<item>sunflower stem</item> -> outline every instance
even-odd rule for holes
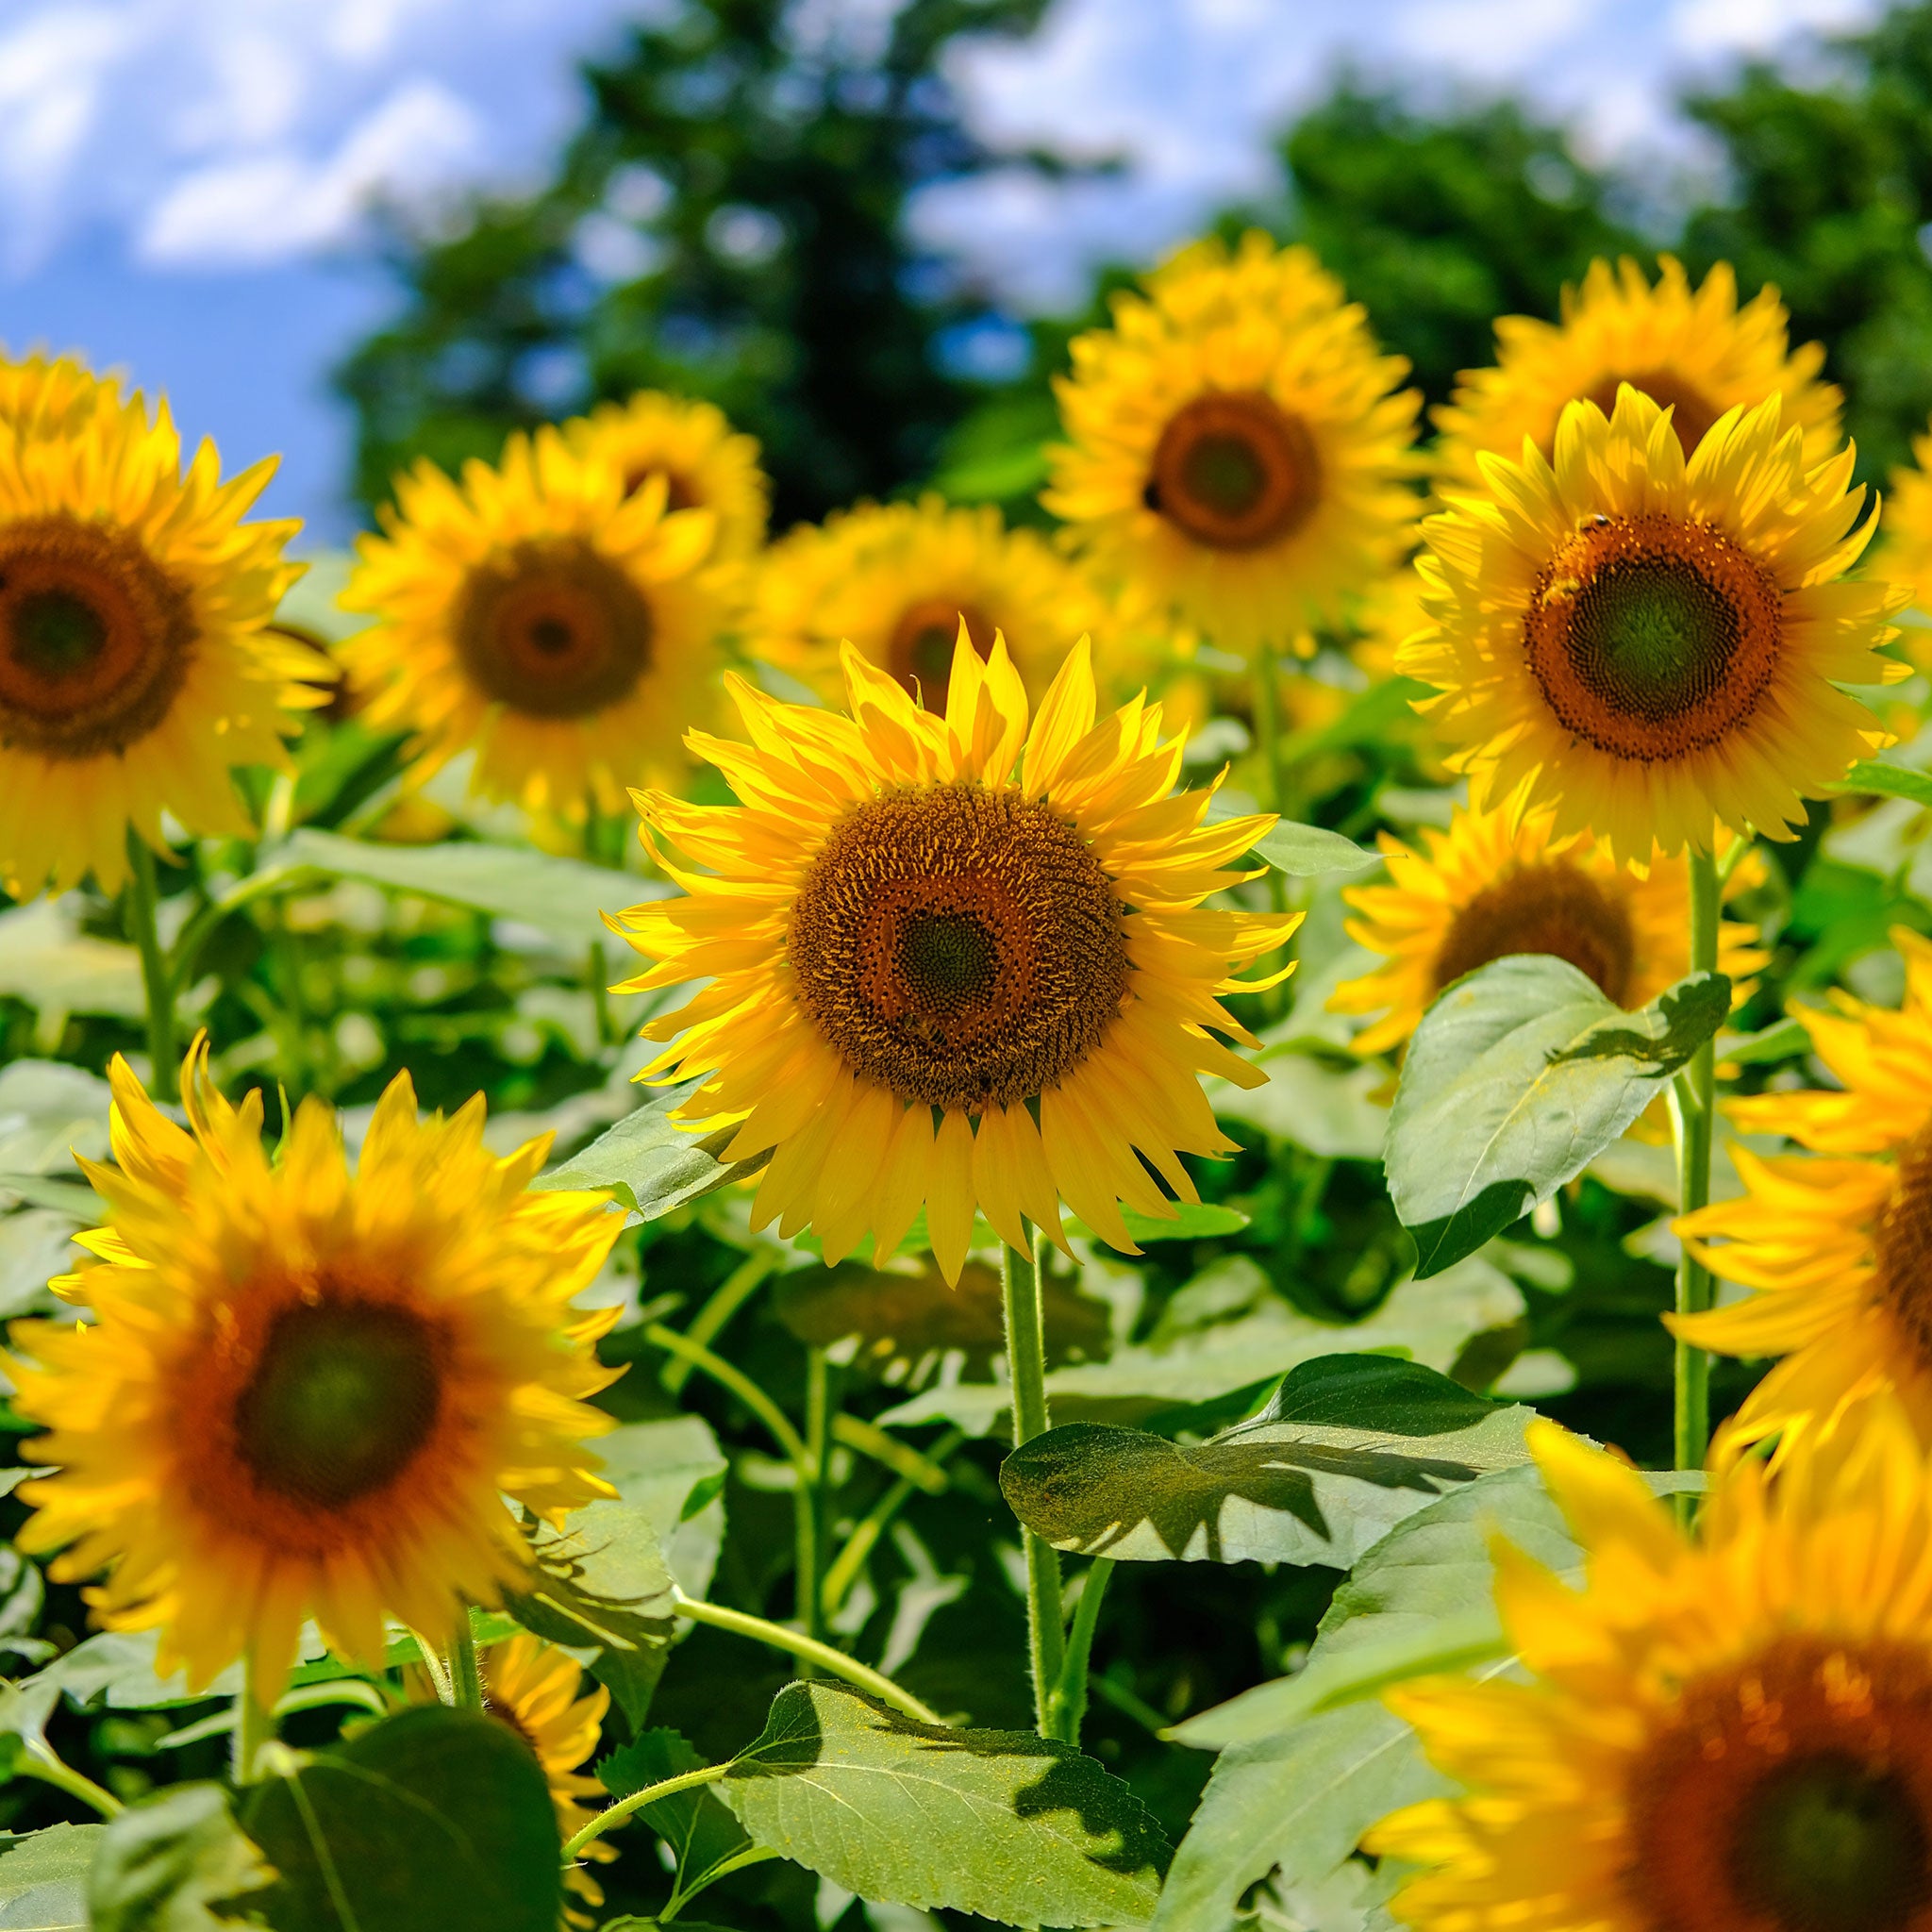
[[[479,1712],[484,1709],[482,1674],[467,1607],[462,1611],[453,1634],[449,1651],[449,1674],[451,1686],[451,1701],[456,1707]]]
[[[1254,669],[1255,724],[1263,755],[1269,792],[1263,802],[1266,810],[1285,819],[1291,815],[1284,744],[1280,729],[1277,654],[1272,640],[1264,638],[1257,645]],[[1287,880],[1277,866],[1265,865],[1265,885],[1271,911],[1279,916],[1288,910]],[[1274,1017],[1281,1008],[1285,995],[1279,987],[1259,995],[1265,1015]],[[1272,957],[1266,963],[1271,973],[1278,966],[1279,960]]]
[[[825,1491],[835,1402],[830,1365],[824,1348],[814,1345],[807,1349],[806,1371],[805,1457],[794,1492],[796,1537],[796,1615],[805,1635],[815,1640],[822,1638],[824,1604],[822,1573],[825,1536]],[[809,1658],[801,1658],[802,1674],[811,1674]]]
[[[232,1741],[231,1772],[234,1784],[239,1788],[253,1781],[262,1747],[277,1735],[275,1715],[257,1702],[249,1677],[248,1660],[244,1659],[244,1682],[236,1695]]]
[[[1018,1449],[1051,1427],[1045,1384],[1045,1356],[1039,1264],[1044,1239],[1036,1230],[1031,1256],[1002,1246],[1002,1279],[1006,1345],[1011,1381],[1014,1447]],[[1042,1737],[1056,1737],[1060,1712],[1056,1708],[1064,1655],[1064,1626],[1058,1554],[1045,1539],[1022,1524],[1022,1536],[1026,1573],[1030,1662],[1038,1730]]]
[[[1674,1135],[1680,1213],[1689,1215],[1708,1204],[1715,1104],[1715,1041],[1707,1040],[1674,1083],[1672,1115]],[[1679,1340],[1674,1348],[1674,1460],[1679,1470],[1703,1467],[1709,1434],[1708,1354]],[[1721,888],[1717,860],[1710,851],[1693,849],[1690,856],[1690,971],[1713,972],[1718,968]],[[1702,1313],[1712,1305],[1712,1276],[1693,1257],[1687,1243],[1680,1255],[1675,1280],[1675,1307],[1679,1314]]]
[[[644,1807],[691,1789],[723,1778],[732,1768],[730,1761],[706,1766],[647,1787],[615,1802],[595,1816],[561,1846],[564,1863],[574,1863],[584,1847]]]
[[[49,1750],[42,1750],[30,1746],[18,1757],[13,1768],[17,1774],[32,1777],[80,1800],[105,1818],[111,1819],[125,1809],[123,1804],[105,1789],[67,1764]]]
[[[1086,1572],[1069,1633],[1060,1676],[1054,1692],[1053,1707],[1056,1727],[1052,1735],[1077,1746],[1087,1707],[1091,1652],[1104,1596],[1115,1565],[1113,1559],[1095,1557]]]
[[[140,953],[146,1002],[149,1052],[152,1065],[150,1091],[160,1098],[173,1098],[176,1089],[176,1052],[173,982],[160,943],[158,924],[158,890],[154,853],[131,825],[125,835],[131,874],[124,893],[124,922],[125,932]]]

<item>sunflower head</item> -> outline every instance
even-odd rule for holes
[[[125,879],[129,829],[159,848],[164,810],[193,832],[246,835],[251,828],[228,776],[234,765],[286,763],[283,741],[325,693],[297,680],[327,677],[326,659],[270,625],[279,600],[302,570],[281,555],[298,523],[247,523],[242,516],[274,473],[270,461],[223,484],[213,445],[204,442],[184,475],[179,442],[164,404],[153,420],[144,406],[72,361],[0,365],[0,877],[16,897],[73,884],[89,872],[110,892]]]
[[[1634,259],[1592,261],[1579,288],[1565,287],[1558,325],[1521,316],[1497,321],[1497,366],[1464,374],[1451,402],[1436,411],[1438,487],[1448,496],[1483,487],[1482,455],[1517,458],[1526,440],[1550,457],[1562,410],[1574,400],[1591,400],[1607,415],[1614,408],[1619,388],[1625,382],[1672,412],[1673,427],[1688,458],[1717,421],[1733,408],[1753,408],[1774,393],[1782,399],[1784,425],[1802,429],[1807,462],[1824,462],[1838,447],[1840,392],[1817,377],[1825,355],[1818,342],[1790,350],[1786,311],[1769,286],[1740,308],[1735,274],[1728,263],[1717,263],[1694,290],[1677,259],[1665,256],[1653,284]]]
[[[112,1065],[114,1167],[82,1163],[109,1209],[108,1225],[80,1239],[101,1261],[63,1285],[91,1301],[94,1319],[78,1329],[32,1321],[14,1324],[16,1407],[47,1429],[28,1453],[57,1469],[22,1489],[36,1512],[18,1539],[24,1549],[59,1552],[51,1573],[67,1581],[107,1574],[88,1596],[106,1628],[161,1627],[161,1670],[182,1663],[197,1690],[245,1652],[259,1702],[273,1705],[309,1616],[346,1655],[379,1668],[386,1615],[436,1637],[523,1572],[525,1543],[505,1496],[551,1520],[605,1492],[583,1440],[610,1426],[584,1399],[609,1381],[591,1346],[612,1316],[578,1317],[569,1306],[607,1257],[623,1221],[596,1195],[528,1191],[548,1137],[499,1159],[483,1147],[480,1098],[448,1121],[420,1118],[407,1074],[379,1102],[353,1174],[336,1120],[317,1100],[303,1103],[275,1160],[263,1151],[259,1094],[231,1108],[209,1083],[205,1040],[191,1052],[181,1080],[191,1132],[165,1119],[118,1058]]]
[[[1103,579],[1134,585],[1177,621],[1197,625],[1216,643],[1239,649],[1292,637],[1387,571],[1403,552],[1415,511],[1409,449],[1418,400],[1413,391],[1392,392],[1407,364],[1378,353],[1358,306],[1345,304],[1340,285],[1302,248],[1280,249],[1253,232],[1232,253],[1212,241],[1193,244],[1149,279],[1145,293],[1116,298],[1112,326],[1074,340],[1072,375],[1058,383],[1067,443],[1053,453],[1052,485],[1041,500],[1065,522]]]
[[[1932,1920],[1932,1478],[1923,1448],[1893,1404],[1868,1401],[1794,1444],[1772,1474],[1759,1459],[1721,1449],[1695,1542],[1686,1541],[1634,1469],[1543,1423],[1531,1430],[1536,1458],[1589,1559],[1580,1592],[1507,1545],[1497,1552],[1497,1604],[1530,1682],[1436,1680],[1391,1692],[1388,1702],[1415,1726],[1429,1756],[1467,1794],[1415,1806],[1382,1822],[1365,1847],[1422,1867],[1392,1903],[1398,1920],[1435,1932],[1500,1932],[1520,1926],[1626,1928],[1636,1932],[1922,1932]]]
[[[1446,831],[1426,830],[1421,853],[1385,833],[1379,839],[1391,883],[1349,889],[1342,896],[1353,910],[1348,935],[1386,960],[1373,972],[1338,988],[1329,1004],[1335,1011],[1381,1014],[1354,1042],[1361,1053],[1384,1052],[1407,1040],[1436,997],[1454,981],[1493,960],[1512,954],[1549,954],[1577,967],[1607,998],[1631,1010],[1645,1005],[1690,972],[1690,878],[1686,860],[1657,856],[1643,869],[1621,865],[1608,850],[1578,835],[1554,838],[1547,810],[1523,816],[1507,807],[1489,813],[1457,808]],[[1755,927],[1737,920],[1721,924],[1720,967],[1737,983],[1766,963]],[[1727,898],[1746,891],[1762,874],[1748,858],[1734,870],[1724,888]]]
[[[1438,688],[1421,706],[1457,750],[1478,805],[1514,793],[1552,809],[1557,836],[1591,829],[1627,862],[1714,844],[1717,824],[1788,838],[1814,798],[1885,738],[1869,710],[1839,687],[1892,682],[1906,667],[1878,654],[1901,598],[1879,584],[1844,580],[1873,528],[1857,525],[1864,491],[1851,487],[1852,449],[1807,469],[1799,429],[1784,425],[1780,398],[1721,418],[1688,461],[1665,410],[1625,383],[1610,417],[1588,400],[1565,408],[1552,462],[1525,444],[1520,463],[1484,456],[1485,492],[1426,521],[1423,601],[1434,625],[1398,651],[1398,669]]]
[[[834,701],[843,691],[841,649],[848,641],[935,712],[944,713],[954,646],[962,626],[982,658],[1000,635],[1030,695],[1042,693],[1074,637],[1106,629],[1106,609],[1085,575],[1031,529],[1008,530],[994,506],[954,507],[930,494],[915,504],[865,505],[830,516],[822,526],[801,525],[772,547],[759,565],[745,635],[750,654],[792,674]]]
[[[588,805],[617,810],[628,776],[682,770],[678,735],[687,722],[707,715],[721,632],[730,613],[730,568],[710,564],[718,521],[712,509],[669,510],[669,480],[660,473],[627,493],[624,471],[607,456],[546,429],[510,437],[499,467],[470,462],[459,485],[425,461],[396,482],[396,507],[382,513],[383,534],[360,539],[358,565],[341,601],[377,619],[341,647],[351,676],[368,692],[368,723],[410,730],[431,766],[474,747],[477,787],[535,810],[581,819]]]
[[[773,1153],[753,1208],[756,1225],[815,1226],[833,1263],[871,1232],[876,1256],[891,1254],[923,1206],[933,1251],[949,1282],[962,1268],[977,1208],[1005,1240],[1024,1248],[1027,1220],[1061,1242],[1060,1199],[1112,1245],[1134,1251],[1121,1204],[1158,1217],[1196,1194],[1179,1155],[1227,1152],[1195,1076],[1210,1069],[1250,1086],[1261,1078],[1209,1034],[1254,1043],[1220,1003],[1236,968],[1282,944],[1299,920],[1206,908],[1205,900],[1248,874],[1229,870],[1272,820],[1205,821],[1209,794],[1173,794],[1181,746],[1160,741],[1160,711],[1139,701],[1101,717],[1087,646],[1071,652],[1030,723],[1024,686],[1001,640],[984,660],[962,635],[950,669],[944,714],[924,710],[888,672],[846,649],[847,715],[774,703],[738,677],[727,680],[753,741],[694,741],[729,779],[741,804],[702,808],[660,792],[638,797],[646,826],[685,896],[632,908],[621,921],[637,950],[661,962],[630,986],[711,982],[683,1008],[644,1029],[671,1043],[645,1077],[705,1079],[681,1114],[691,1122],[741,1122],[729,1158]]]
[[[705,508],[715,517],[715,556],[733,559],[748,558],[763,543],[769,509],[770,483],[759,464],[759,446],[753,437],[734,430],[725,415],[711,403],[643,390],[624,403],[608,402],[562,425],[562,434],[575,449],[617,468],[625,496],[635,495],[656,478],[664,481],[667,511]]]

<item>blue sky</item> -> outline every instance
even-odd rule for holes
[[[466,190],[535,179],[579,110],[576,61],[608,50],[652,0],[0,0],[0,341],[78,349],[169,393],[185,434],[214,434],[231,468],[275,448],[285,460],[264,508],[307,518],[316,540],[340,541],[352,525],[341,501],[348,424],[326,391],[326,368],[387,309],[390,294],[361,246],[370,201],[385,197],[432,223]],[[966,255],[1018,306],[1047,309],[1074,298],[1093,258],[1155,259],[1217,202],[1270,186],[1266,139],[1345,61],[1429,87],[1519,88],[1575,120],[1588,148],[1681,168],[1699,159],[1669,105],[1682,82],[1869,16],[1874,0],[1058,0],[1030,43],[957,48],[952,75],[991,142],[1127,158],[1123,178],[1049,189],[1017,171],[929,194],[912,216],[922,235]],[[796,32],[866,34],[893,0],[797,0]]]

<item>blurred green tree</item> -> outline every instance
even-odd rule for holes
[[[960,33],[1026,33],[1046,0],[911,0],[867,29],[857,9],[798,8],[782,0],[684,0],[664,17],[633,26],[623,57],[586,70],[591,108],[547,186],[528,199],[480,204],[448,240],[393,235],[389,257],[405,296],[398,316],[354,352],[335,378],[358,418],[355,491],[366,505],[385,498],[392,472],[420,453],[449,468],[473,456],[494,458],[507,432],[648,385],[710,397],[763,442],[779,526],[865,494],[885,494],[928,470],[944,431],[974,396],[942,366],[945,334],[986,308],[941,262],[920,256],[906,242],[900,218],[908,194],[925,180],[974,173],[991,158],[966,134],[939,68],[945,46]]]

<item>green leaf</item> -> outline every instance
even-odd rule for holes
[[[731,1126],[699,1137],[671,1120],[671,1114],[690,1096],[688,1088],[658,1096],[621,1120],[575,1156],[531,1183],[538,1190],[607,1190],[629,1213],[643,1221],[654,1220],[736,1179],[757,1173],[769,1159],[769,1155],[748,1161],[727,1164],[719,1158],[738,1130]]]
[[[1386,1099],[1376,1097],[1390,1083],[1387,1069],[1374,1063],[1338,1067],[1304,1052],[1278,1048],[1264,1054],[1257,1065],[1269,1076],[1265,1085],[1248,1090],[1216,1079],[1209,1093],[1216,1115],[1259,1127],[1264,1133],[1324,1158],[1379,1160],[1391,1116]]]
[[[679,1905],[720,1876],[770,1855],[755,1845],[735,1816],[709,1787],[694,1787],[643,1807],[640,1815],[672,1850],[675,1859],[675,1890]],[[678,1731],[656,1727],[597,1763],[595,1774],[615,1798],[623,1798],[654,1785],[702,1768],[706,1762]]]
[[[1380,854],[1363,847],[1338,832],[1283,820],[1255,845],[1252,852],[1280,872],[1299,878],[1339,872],[1357,872],[1380,863]]]
[[[671,1574],[688,1595],[701,1599],[708,1588],[723,1541],[724,1514],[720,1493],[728,1464],[708,1424],[700,1416],[680,1414],[625,1425],[593,1441],[593,1451],[603,1459],[602,1476],[618,1490],[622,1501],[640,1509],[650,1524]]]
[[[1881,760],[1866,759],[1853,763],[1840,785],[1831,788],[1834,792],[1881,795],[1904,799],[1923,807],[1932,807],[1932,774]]]
[[[108,1158],[111,1092],[108,1081],[68,1063],[21,1058],[0,1068],[0,1169],[11,1174],[74,1176],[75,1153],[97,1160]],[[91,1189],[79,1188],[88,1204],[83,1212],[98,1220],[102,1204]]]
[[[1774,1022],[1758,1031],[1743,1035],[1720,1034],[1716,1046],[1717,1062],[1721,1065],[1761,1064],[1793,1058],[1810,1052],[1809,1031],[1796,1019],[1789,1016]]]
[[[1432,1275],[1478,1248],[1573,1177],[1628,1127],[1668,1079],[1723,1023],[1729,1009],[1730,983],[1723,974],[1693,974],[1636,1013],[1618,1008],[1577,968],[1548,955],[1497,959],[1450,987],[1425,1014],[1409,1045],[1391,1118],[1385,1158],[1389,1189],[1398,1215],[1417,1241],[1417,1275]]]
[[[427,1706],[407,1710],[308,1760],[291,1777],[273,1777],[250,1789],[242,1824],[280,1876],[258,1900],[275,1932],[424,1932],[426,1926],[460,1926],[463,1932],[557,1932],[561,1903],[560,1844],[553,1802],[537,1758],[506,1724],[475,1713]]]
[[[93,1932],[215,1932],[233,1924],[232,1916],[210,1908],[270,1884],[275,1876],[235,1822],[225,1789],[209,1782],[174,1786],[153,1801],[126,1809],[109,1823],[98,1843],[88,1882],[87,1898]]]
[[[1206,1202],[1175,1202],[1173,1216],[1154,1217],[1123,1206],[1122,1217],[1131,1237],[1139,1243],[1217,1238],[1241,1231],[1250,1224],[1246,1213],[1227,1204]],[[1069,1215],[1066,1222],[1072,1233],[1092,1236],[1075,1216]]]
[[[1531,1412],[1491,1404],[1418,1364],[1367,1356],[1340,1356],[1313,1361],[1291,1374],[1262,1415],[1199,1444],[1180,1445],[1148,1433],[1077,1423],[1053,1428],[1011,1453],[1000,1471],[1001,1489],[1020,1520],[1059,1548],[1122,1560],[1272,1561],[1346,1567],[1392,1525],[1452,1488],[1528,1459],[1523,1439]]]
[[[258,892],[265,875],[311,870],[408,891],[518,922],[541,931],[568,954],[582,955],[594,941],[613,942],[601,916],[671,893],[669,886],[628,874],[521,848],[474,841],[452,841],[424,846],[381,844],[305,827],[264,855],[248,886]]]
[[[106,1828],[97,1824],[75,1824],[64,1823],[29,1834],[0,1833],[0,1925],[29,1929],[33,1932],[88,1932],[87,1889],[89,1873]]]
[[[763,1735],[736,1757],[718,1790],[755,1840],[869,1901],[963,1911],[1023,1926],[1141,1925],[1152,1915],[1168,1849],[1155,1823],[1128,1787],[1072,1747],[1027,1733],[949,1728],[914,1723],[850,1687],[821,1680],[792,1684],[776,1696]]]
[[[71,898],[45,897],[0,913],[0,994],[15,996],[39,1010],[137,1019],[145,1009],[145,997],[139,955],[131,945],[82,933]]]

